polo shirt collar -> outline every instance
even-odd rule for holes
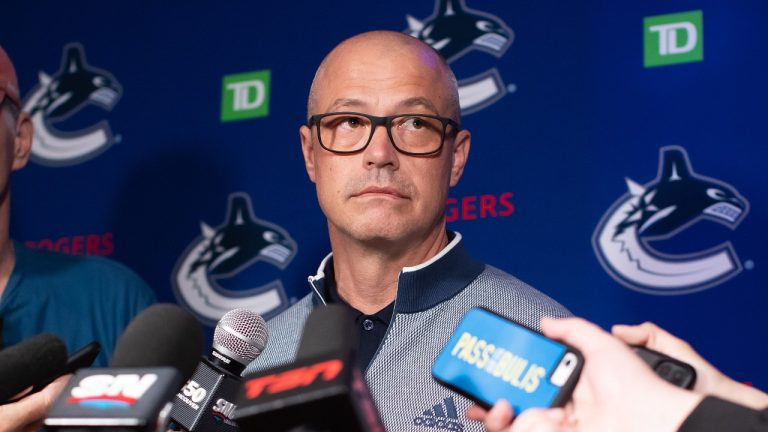
[[[435,256],[423,263],[416,266],[404,267],[399,274],[398,287],[394,313],[415,313],[429,309],[440,303],[453,297],[459,293],[483,271],[484,264],[471,258],[464,247],[461,235],[457,232],[449,232],[449,238],[453,237],[447,246]],[[313,302],[314,306],[326,304],[324,284],[326,275],[326,268],[331,269],[333,262],[331,253],[324,258],[319,267],[316,275],[308,277],[313,290]]]

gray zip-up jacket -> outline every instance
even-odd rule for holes
[[[470,257],[463,246],[461,234],[455,233],[452,241],[437,255],[421,265],[403,268],[399,276],[398,288],[392,320],[379,348],[365,372],[365,377],[386,429],[390,431],[483,431],[483,425],[465,418],[465,410],[471,403],[468,399],[438,384],[431,376],[431,365],[464,315],[471,307],[482,306],[537,330],[542,316],[563,317],[571,315],[565,308],[547,296],[501,270],[479,262]],[[309,278],[314,291],[268,322],[269,341],[263,353],[245,369],[244,375],[293,361],[296,354],[305,320],[313,308],[325,303],[323,286],[326,266],[332,265],[332,256],[328,255],[321,264],[316,275]]]

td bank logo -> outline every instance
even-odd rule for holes
[[[702,10],[648,17],[644,18],[644,67],[652,67],[691,62],[703,61],[703,25]]]
[[[269,110],[270,79],[271,75],[269,70],[264,70],[224,76],[222,88],[221,122],[232,121],[268,116]]]

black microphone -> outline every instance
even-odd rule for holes
[[[244,368],[260,354],[267,342],[267,333],[266,324],[261,316],[249,310],[243,309],[236,309],[226,313],[217,324],[214,334],[213,349],[210,356],[201,360],[192,377],[176,396],[170,414],[171,428],[189,431],[239,431],[237,424],[231,419],[236,407],[233,401],[242,388],[242,379],[240,375]]]
[[[96,369],[82,369],[73,376],[49,412],[43,423],[51,430],[80,431],[149,431],[164,430],[170,409],[170,401],[181,385],[191,374],[195,367],[203,345],[203,336],[201,326],[194,317],[176,305],[158,304],[148,308],[135,317],[118,340],[110,368]]]
[[[379,416],[361,372],[355,363],[353,343],[355,336],[345,309],[337,305],[327,305],[315,309],[307,318],[295,362],[247,376],[238,399],[234,418],[243,430],[254,430],[266,428],[276,431],[368,431],[384,432]]]
[[[63,374],[67,358],[67,350],[61,339],[51,333],[43,333],[0,351],[0,405],[18,399],[13,397],[25,390],[40,385],[51,378]],[[20,396],[26,396],[26,392]]]
[[[197,359],[202,351],[204,338],[200,324],[193,316],[175,304],[156,304],[143,311],[132,320],[118,340],[111,362],[112,368],[172,367],[179,371],[185,379],[191,376],[197,364]]]

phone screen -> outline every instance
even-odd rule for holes
[[[551,340],[536,332],[481,308],[473,308],[466,314],[433,365],[433,376],[439,381],[454,388],[482,405],[489,407],[500,399],[505,399],[511,403],[516,414],[532,407],[547,407],[564,403],[562,399],[568,396],[581,368],[580,355],[573,349]]]

